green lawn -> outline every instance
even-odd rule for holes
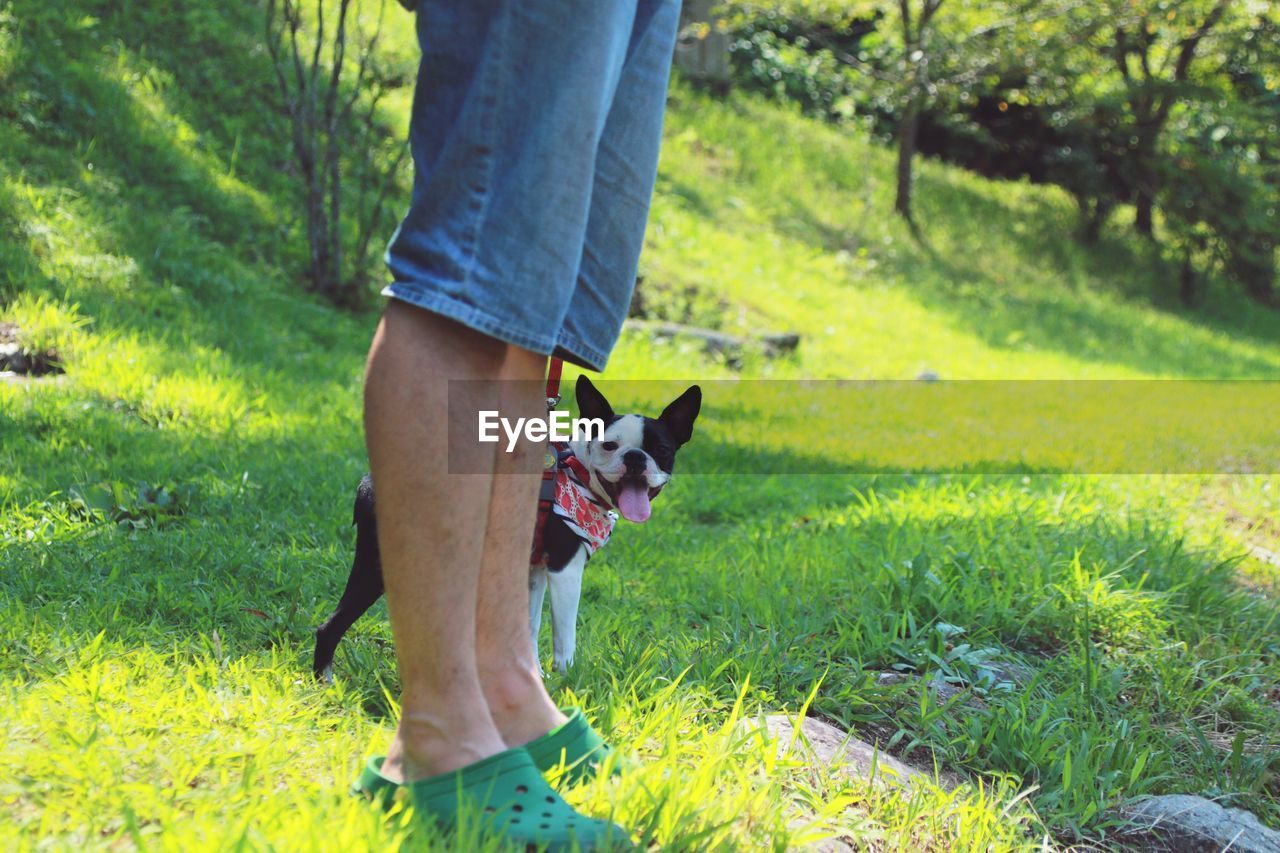
[[[389,631],[381,605],[355,628],[339,652],[337,684],[321,688],[309,678],[310,633],[337,598],[351,554],[350,497],[365,465],[360,427],[360,371],[376,314],[343,314],[300,294],[301,235],[254,4],[75,3],[76,15],[17,0],[0,12],[0,313],[69,354],[66,376],[0,387],[0,846],[345,849],[427,842],[402,812],[385,819],[344,793],[363,756],[385,745],[397,692]],[[678,477],[643,530],[624,526],[587,573],[577,668],[548,682],[558,700],[580,703],[644,769],[572,792],[570,799],[666,849],[778,849],[835,836],[886,849],[1007,849],[1106,838],[1117,806],[1140,793],[1190,791],[1242,806],[1280,827],[1280,571],[1245,551],[1249,544],[1278,550],[1277,477],[893,474],[754,476],[784,453],[810,454],[802,417],[770,449],[736,440],[743,415],[711,397],[682,465],[718,472]],[[1118,221],[1093,251],[1074,245],[1071,200],[1050,188],[987,181],[931,162],[921,165],[919,204],[928,247],[917,246],[889,211],[893,155],[878,144],[753,98],[712,99],[676,84],[640,286],[650,316],[741,332],[800,331],[797,355],[731,367],[686,344],[625,335],[601,384],[617,379],[910,378],[927,369],[949,378],[1280,378],[1280,314],[1250,305],[1219,281],[1197,313],[1177,308],[1175,279]],[[771,746],[739,734],[739,717],[803,709],[884,737],[892,752],[966,772],[971,785],[902,795],[775,759]],[[941,708],[907,684],[881,685],[877,673],[897,667],[969,688],[962,700]],[[988,661],[1021,662],[1036,677],[1014,691],[987,678]],[[412,34],[396,31],[387,48],[405,62]],[[84,508],[97,502],[126,524],[105,523]],[[387,108],[403,119],[404,91]]]

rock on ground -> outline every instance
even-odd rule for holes
[[[838,727],[817,719],[806,717],[801,724],[798,738],[791,716],[783,714],[767,715],[762,721],[750,720],[743,721],[775,742],[780,756],[789,753],[813,765],[828,768],[849,780],[864,781],[872,778],[905,789],[934,784],[951,791],[962,781],[953,774],[943,771],[935,781],[934,773],[913,766],[888,754],[874,745],[859,739]]]
[[[908,792],[920,786],[937,785],[949,791],[961,784],[961,778],[944,770],[936,780],[934,774],[913,766],[882,751],[836,726],[814,718],[803,718],[798,737],[792,717],[784,714],[767,715],[762,720],[746,719],[742,721],[743,728],[760,733],[774,743],[780,756],[789,755],[802,760],[810,766],[824,768],[853,781],[866,781],[873,778],[880,784],[893,786]],[[851,853],[855,848],[848,839],[832,838],[801,848],[807,853]]]
[[[1261,824],[1252,813],[1236,808],[1227,808],[1202,797],[1184,794],[1149,797],[1127,810],[1124,815],[1134,824],[1123,836],[1124,841],[1141,849],[1174,853],[1214,853],[1228,849],[1234,853],[1280,853],[1280,833]]]
[[[940,677],[935,676],[927,682],[927,687],[934,701],[940,705],[944,705],[959,697],[963,697],[964,704],[972,708],[981,709],[986,707],[986,703],[979,697],[973,694],[966,688],[954,685],[947,682]],[[923,682],[923,678],[916,675],[887,671],[879,673],[877,677],[877,684],[881,686]]]

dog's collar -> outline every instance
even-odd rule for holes
[[[554,462],[550,458],[543,474],[543,484],[539,502],[531,561],[533,565],[541,564],[545,558],[543,532],[547,519],[553,512],[564,520],[584,542],[591,555],[608,540],[617,517],[612,507],[600,500],[590,486],[591,475],[589,470],[566,443],[552,442],[549,447],[549,456],[554,453]]]
[[[567,470],[571,478],[586,489],[590,501],[607,510],[613,509],[607,503],[603,502],[591,487],[592,476],[590,471],[567,443],[553,442],[552,447],[556,455],[556,465],[558,469]]]

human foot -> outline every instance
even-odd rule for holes
[[[522,747],[540,772],[548,775],[555,787],[560,788],[584,783],[594,778],[612,749],[591,726],[579,708],[567,708],[562,711],[566,716],[566,722]],[[382,756],[373,756],[351,787],[351,794],[380,802],[385,808],[393,801],[402,787],[401,776],[390,778],[383,771],[385,760]],[[624,760],[612,764],[612,774],[619,774],[633,765]]]
[[[459,713],[456,707],[449,713],[435,713],[427,711],[405,711],[379,771],[389,781],[400,784],[417,779],[435,776],[462,768],[506,750],[508,746],[486,713]]]

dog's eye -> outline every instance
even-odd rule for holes
[[[614,441],[606,441],[601,444],[602,449],[608,452],[612,452],[618,449],[618,443]]]

